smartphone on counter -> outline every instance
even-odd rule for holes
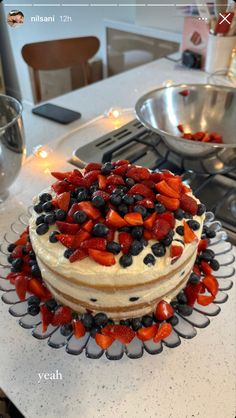
[[[65,108],[49,103],[46,103],[46,104],[41,105],[33,109],[32,112],[33,113],[40,116],[54,121],[63,124],[68,124],[81,118],[81,113]]]

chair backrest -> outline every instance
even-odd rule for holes
[[[88,60],[94,56],[98,50],[100,45],[99,39],[93,36],[88,37],[84,37],[47,41],[28,44],[24,45],[22,49],[22,55],[25,62],[33,69],[34,83],[35,81],[36,97],[37,101],[41,101],[40,84],[39,75],[38,71],[46,71],[63,69],[67,68],[71,68],[82,65],[84,77],[84,84],[86,85],[89,83],[88,66],[87,67]]]

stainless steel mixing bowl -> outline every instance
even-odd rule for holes
[[[0,203],[5,200],[8,194],[7,190],[17,176],[21,167],[24,151],[24,134],[22,118],[22,105],[15,99],[9,96],[4,95],[0,95]]]
[[[149,129],[158,133],[163,139],[169,148],[176,153],[188,159],[197,159],[202,160],[209,161],[208,167],[210,167],[209,173],[225,172],[236,168],[236,89],[222,86],[191,84],[182,84],[157,89],[150,92],[139,99],[135,107],[137,117],[143,125]],[[180,138],[180,133],[177,126],[182,123],[187,132],[195,132],[199,131],[218,132],[223,136],[223,144],[206,143],[193,141]],[[189,94],[185,96],[179,93],[188,90]]]

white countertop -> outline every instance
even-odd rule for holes
[[[110,418],[112,414],[120,418],[189,418],[193,417],[208,418],[230,418],[235,416],[235,343],[236,339],[235,318],[235,285],[229,293],[229,300],[221,306],[222,312],[211,320],[211,324],[205,329],[201,329],[193,340],[182,340],[182,344],[173,350],[166,348],[160,355],[152,356],[146,353],[140,360],[131,360],[126,357],[119,361],[110,361],[103,357],[98,360],[87,359],[84,355],[74,356],[66,354],[64,348],[56,350],[49,347],[46,342],[34,339],[28,330],[22,329],[17,322],[8,312],[8,306],[0,301],[0,386],[27,418]],[[137,99],[144,93],[160,85],[167,79],[173,79],[175,83],[186,82],[201,83],[206,81],[206,75],[202,72],[179,69],[172,62],[162,59],[53,100],[54,103],[82,112],[83,120],[66,127],[30,114],[30,109],[26,109],[24,114],[28,151],[32,150],[33,145],[51,142],[49,148],[53,151],[45,161],[31,156],[24,165],[18,178],[10,190],[11,194],[9,200],[0,208],[0,229],[2,234],[16,218],[30,204],[32,196],[48,184],[51,178],[48,171],[69,168],[65,161],[75,147],[84,144],[109,131],[114,127],[110,120],[104,119],[74,134],[63,141],[62,137],[84,123],[100,115],[114,105],[124,108],[133,107]],[[57,370],[62,374],[62,380],[45,380],[38,383],[38,373],[46,372],[51,373]],[[127,121],[133,117],[130,112],[123,117]]]

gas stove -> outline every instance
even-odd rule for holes
[[[225,174],[220,174],[212,175],[207,173],[207,163],[204,169],[202,174],[197,174],[201,161],[186,159],[171,151],[164,143],[159,135],[146,129],[139,121],[133,120],[119,129],[113,131],[74,151],[74,162],[76,165],[76,158],[87,162],[96,161],[106,162],[121,159],[127,159],[132,163],[150,168],[151,170],[164,169],[170,170],[174,173],[183,176],[186,183],[190,185],[195,195],[206,205],[207,209],[215,213],[216,218],[220,221],[227,232],[230,240],[234,244],[236,244],[236,171]]]

